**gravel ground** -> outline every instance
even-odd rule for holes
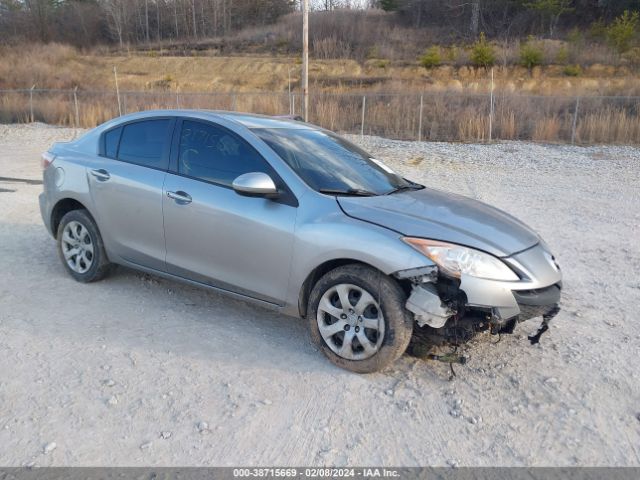
[[[539,231],[555,252],[566,276],[563,309],[538,347],[529,346],[525,336],[537,330],[537,321],[523,323],[512,336],[478,338],[464,350],[471,360],[451,382],[447,365],[403,357],[391,370],[363,377],[334,368],[309,342],[304,322],[212,293],[120,268],[104,282],[81,286],[66,275],[40,219],[36,200],[42,186],[0,179],[0,368],[0,465],[266,465],[351,464],[485,466],[640,465],[640,372],[638,368],[640,285],[640,149],[627,147],[579,147],[513,143],[487,145],[402,142],[370,137],[353,139],[407,176],[428,185],[474,197],[509,211]],[[39,180],[39,154],[53,141],[72,138],[74,130],[35,126],[0,126],[0,176]]]

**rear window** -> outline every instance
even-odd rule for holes
[[[122,130],[122,126],[117,128],[106,132],[104,139],[105,145],[105,156],[111,158],[116,158],[120,137]]]
[[[118,151],[118,159],[124,161],[152,168],[166,169],[168,165],[168,154],[173,120],[169,119],[160,119],[137,122],[125,125],[123,128]]]

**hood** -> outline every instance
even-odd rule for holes
[[[462,196],[428,188],[419,190],[409,191],[389,195],[366,197],[336,197],[345,214],[351,217],[386,227],[404,235],[443,241],[463,245],[503,257],[525,250],[537,244],[540,240],[537,234],[523,223],[505,212],[478,201]]]

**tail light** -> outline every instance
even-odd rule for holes
[[[56,157],[55,155],[49,152],[44,152],[41,156],[41,165],[43,170],[44,170],[51,164],[52,164]]]

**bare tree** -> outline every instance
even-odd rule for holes
[[[173,0],[174,11],[175,31],[175,37],[176,39],[179,38],[179,32],[178,19],[177,0]]]
[[[25,5],[29,12],[34,26],[38,36],[41,41],[45,42],[49,40],[49,21],[52,11],[55,6],[55,2],[52,0],[26,0]]]
[[[103,7],[107,14],[109,28],[113,34],[117,37],[120,49],[124,44],[123,39],[126,17],[127,19],[127,13],[125,8],[128,3],[126,0],[103,0]]]
[[[155,4],[156,6],[156,25],[157,31],[156,36],[157,40],[161,40],[161,15],[160,0],[156,0]]]
[[[477,37],[479,29],[480,9],[480,0],[472,0],[472,8],[470,28],[471,34],[474,38]]]
[[[145,0],[145,31],[146,41],[148,44],[150,40],[149,27],[149,13],[148,0]]]
[[[196,9],[195,0],[192,0],[192,12],[193,32],[193,37],[196,38],[197,38],[197,34],[196,17]]]

